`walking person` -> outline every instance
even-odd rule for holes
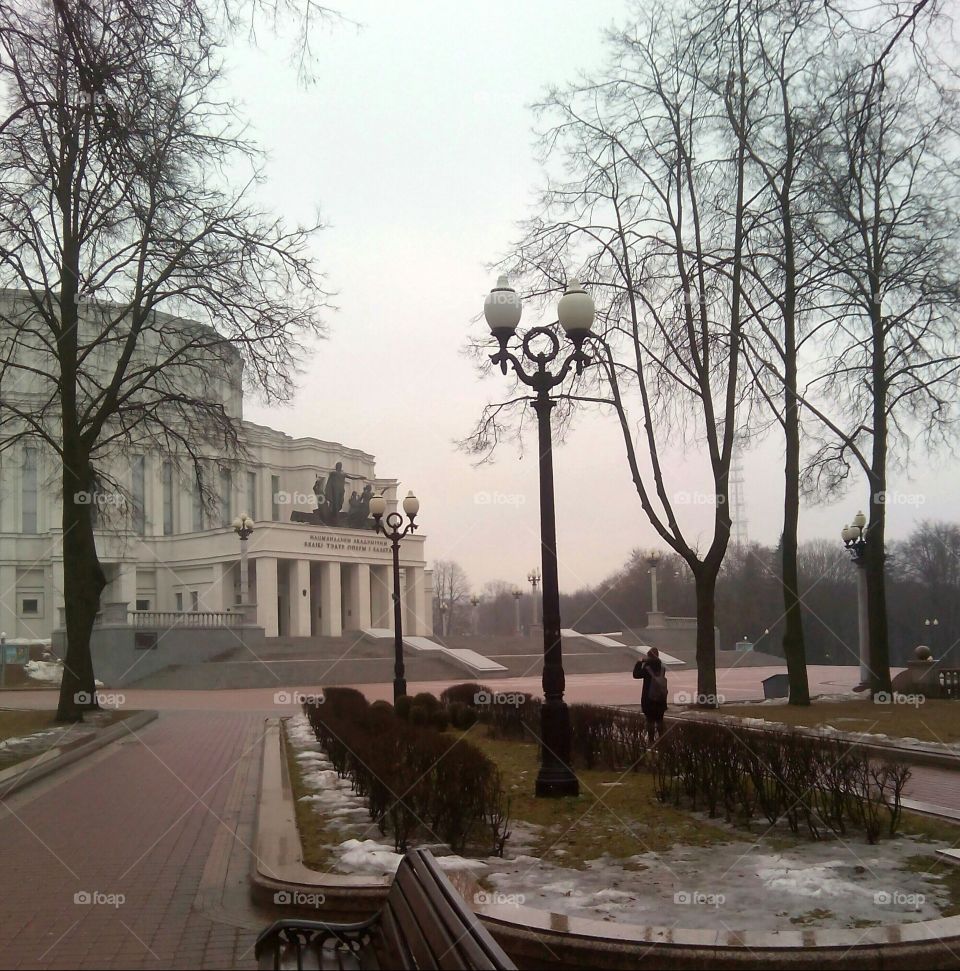
[[[659,657],[658,648],[651,647],[645,657],[636,664],[632,676],[643,681],[641,696],[641,709],[645,717],[649,746],[653,747],[657,738],[663,734],[663,720],[667,707],[668,689],[664,666]]]

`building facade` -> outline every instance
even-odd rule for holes
[[[231,523],[244,512],[256,523],[247,544],[249,618],[264,628],[266,637],[338,636],[345,631],[393,625],[392,551],[386,539],[365,526],[328,525],[309,515],[317,507],[314,486],[341,462],[347,496],[366,487],[387,497],[389,511],[397,508],[397,480],[377,476],[374,457],[363,451],[319,438],[297,438],[242,419],[242,366],[237,356],[203,385],[230,414],[239,439],[229,453],[203,446],[200,486],[195,463],[181,450],[167,447],[170,440],[146,433],[97,458],[101,485],[84,498],[95,507],[97,550],[108,580],[100,606],[126,604],[128,612],[144,617],[161,612],[225,614],[241,610],[241,544]],[[63,572],[61,470],[58,454],[39,438],[12,439],[0,456],[0,629],[10,639],[49,638],[62,624],[65,588]],[[405,634],[431,634],[431,576],[426,568],[424,536],[414,533],[403,540],[401,550],[401,601]],[[7,380],[0,393],[22,408],[50,393],[39,368],[21,368],[19,381]],[[173,332],[196,332],[199,324],[160,314],[165,343]],[[22,298],[14,291],[0,291],[0,326]]]

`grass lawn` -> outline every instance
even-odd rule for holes
[[[830,701],[818,701],[807,707],[787,705],[725,705],[717,712],[702,712],[708,715],[718,714],[755,718],[797,726],[815,727],[829,725],[841,731],[867,732],[901,738],[910,737],[925,741],[950,743],[960,741],[960,702],[940,699],[930,699],[916,707],[909,704],[876,704],[866,698],[862,700]]]
[[[624,773],[598,770],[577,770],[581,793],[577,798],[537,799],[533,794],[539,761],[538,745],[532,743],[497,740],[487,738],[485,727],[477,725],[465,736],[497,764],[502,774],[504,787],[511,799],[511,819],[545,827],[536,844],[529,849],[530,854],[556,864],[580,869],[585,863],[606,853],[615,858],[624,859],[650,850],[678,845],[699,846],[750,839],[750,833],[736,831],[718,821],[714,823],[662,804],[655,798],[652,774],[645,768]]]
[[[44,710],[0,709],[0,742],[15,737],[24,737],[56,727],[55,711]],[[101,711],[87,717],[87,722],[102,728],[122,720],[135,713],[134,711],[110,709]],[[89,740],[89,736],[73,738],[68,725],[66,727],[64,743],[51,739],[50,747],[68,748]],[[11,754],[3,759],[0,768],[6,768],[19,762],[36,756],[39,752],[27,750],[21,755]]]

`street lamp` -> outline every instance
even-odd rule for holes
[[[474,636],[478,636],[479,626],[479,612],[478,607],[481,602],[481,598],[476,594],[472,594],[469,601],[473,608],[472,617],[472,633]]]
[[[248,602],[249,596],[248,540],[254,529],[254,522],[246,513],[242,514],[233,520],[232,526],[240,541],[240,603],[244,623],[249,623],[253,621],[248,615],[249,606]]]
[[[515,633],[519,636],[521,632],[520,603],[523,593],[518,587],[515,587],[512,592],[515,603]]]
[[[929,645],[934,652],[935,653],[937,647],[935,634],[939,625],[939,620],[936,618],[926,618],[924,624],[928,634],[927,640]]]
[[[538,605],[537,590],[542,578],[539,570],[535,566],[528,574],[527,578],[532,586],[532,621],[531,626],[536,626],[539,624],[538,615]]]
[[[860,510],[849,525],[844,526],[841,534],[844,544],[857,568],[858,620],[860,676],[860,684],[858,688],[862,690],[869,686],[871,681],[869,634],[869,619],[867,603],[866,564],[866,550],[867,544],[866,517]]]
[[[505,276],[501,276],[484,302],[484,316],[500,348],[489,358],[506,375],[511,365],[520,381],[537,392],[532,401],[538,420],[538,438],[543,596],[542,615],[544,646],[543,683],[544,701],[541,711],[541,761],[535,791],[537,796],[579,795],[579,783],[570,765],[571,729],[568,709],[563,699],[565,682],[562,660],[552,453],[551,412],[555,404],[549,393],[566,379],[572,367],[579,375],[592,360],[582,349],[594,322],[594,303],[577,280],[570,280],[557,308],[559,324],[573,348],[552,373],[547,367],[560,355],[561,341],[551,328],[540,326],[531,328],[522,339],[520,355],[535,367],[528,373],[519,357],[509,350],[509,342],[515,335],[522,311],[520,298]]]
[[[419,511],[419,501],[411,491],[403,500],[402,507],[409,520],[405,527],[402,514],[392,512],[386,516],[385,526],[383,520],[386,509],[386,499],[381,494],[371,498],[369,508],[370,513],[374,519],[376,531],[383,534],[391,543],[393,558],[393,588],[395,651],[394,703],[406,693],[405,673],[403,655],[399,559],[400,543],[403,538],[417,529],[415,519]]]

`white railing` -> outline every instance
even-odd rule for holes
[[[129,611],[131,625],[138,628],[155,627],[167,629],[175,627],[182,628],[221,628],[242,625],[244,616],[240,612],[192,611]]]

